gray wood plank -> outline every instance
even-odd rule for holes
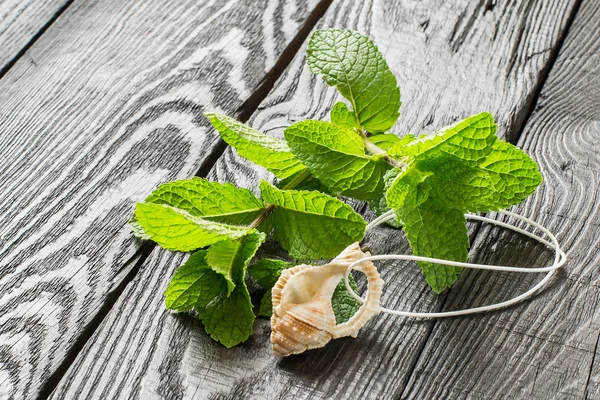
[[[69,0],[0,0],[0,76],[6,71],[18,56],[40,33],[59,14],[68,6]]]
[[[550,286],[529,302],[500,312],[477,316],[439,321],[435,326],[404,395],[411,398],[442,398],[581,399],[585,397],[599,399],[598,385],[600,374],[597,355],[600,330],[600,213],[598,196],[600,192],[600,38],[600,3],[584,0],[539,100],[518,144],[538,160],[545,182],[536,193],[516,210],[523,215],[532,217],[554,232],[569,257],[567,264],[551,282]],[[482,305],[509,298],[523,292],[541,279],[541,275],[471,272],[466,273],[451,291],[445,309],[455,309]],[[486,228],[478,237],[472,252],[474,261],[500,265],[535,266],[550,263],[551,252],[518,235],[501,230]]]
[[[210,340],[192,316],[170,314],[164,308],[162,294],[175,268],[182,263],[183,257],[156,249],[93,337],[88,343],[55,392],[54,398],[118,396],[140,398],[250,398],[271,399],[296,398],[397,398],[402,392],[432,327],[433,322],[380,316],[364,328],[357,339],[342,339],[331,342],[326,348],[283,359],[272,357],[270,350],[268,320],[257,320],[253,337],[241,346],[228,350]],[[520,116],[525,114],[550,63],[550,58],[573,10],[573,2],[524,2],[492,6],[472,4],[466,1],[441,2],[347,1],[333,3],[320,26],[352,28],[371,35],[384,52],[401,85],[404,105],[396,132],[431,130],[479,111],[489,110],[497,114],[501,135],[520,131]],[[338,98],[337,93],[307,71],[303,48],[251,120],[252,126],[280,138],[283,128],[296,121],[308,118],[327,118],[328,109]],[[416,268],[401,269],[393,262],[381,266],[386,285],[386,305],[406,309],[437,310],[443,302],[428,289]],[[272,179],[265,171],[244,161],[228,149],[210,174],[211,179],[234,182],[238,185],[254,189],[261,178]],[[402,235],[384,227],[369,235],[365,243],[378,253],[408,251]]]
[[[275,0],[181,1],[155,0],[139,2],[104,0],[75,2],[0,80],[0,338],[0,398],[35,398],[77,351],[79,337],[94,326],[99,311],[113,302],[111,298],[140,256],[140,244],[133,239],[126,225],[136,201],[162,182],[194,175],[203,161],[215,148],[218,138],[201,115],[206,108],[236,114],[274,65],[319,1],[315,0]]]

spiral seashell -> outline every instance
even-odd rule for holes
[[[332,339],[347,336],[356,337],[360,329],[373,316],[381,311],[379,304],[383,283],[375,266],[370,261],[362,263],[358,269],[367,275],[368,289],[365,301],[353,317],[344,323],[336,325],[331,299],[334,291],[350,264],[371,254],[362,252],[358,243],[354,243],[346,248],[340,255],[327,264],[321,266],[301,265],[283,271],[279,279],[272,290],[273,314],[271,320],[272,333],[271,338],[274,355],[283,356],[302,353],[306,350],[323,347]]]

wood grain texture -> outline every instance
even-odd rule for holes
[[[241,346],[228,350],[210,340],[192,316],[172,315],[164,309],[162,295],[169,277],[182,260],[156,249],[142,268],[144,272],[133,281],[71,368],[54,394],[55,398],[89,397],[98,398],[107,393],[143,398],[227,398],[293,399],[300,398],[399,398],[434,324],[428,321],[380,316],[363,329],[357,339],[335,340],[322,349],[283,359],[272,357],[270,350],[268,320],[258,320],[253,337]],[[490,110],[496,114],[502,136],[520,131],[519,121],[528,109],[551,62],[550,58],[573,10],[573,2],[522,2],[492,6],[487,3],[475,4],[466,1],[439,2],[351,1],[334,2],[320,26],[353,28],[370,35],[384,53],[401,86],[404,109],[395,130],[400,133],[430,131],[479,111]],[[309,118],[326,119],[329,109],[339,98],[336,92],[311,75],[306,67],[303,48],[251,121],[251,126],[281,138],[283,128],[299,120]],[[380,268],[387,284],[384,297],[387,306],[405,309],[434,310],[441,308],[444,299],[433,295],[415,267],[401,269],[397,263],[386,263]],[[210,174],[211,179],[229,181],[254,190],[260,178],[273,179],[262,168],[250,164],[228,149]],[[387,227],[371,232],[365,242],[377,253],[409,251],[402,234]],[[161,392],[165,381],[171,384],[169,393]]]
[[[584,0],[539,100],[518,144],[538,160],[545,182],[536,193],[516,209],[522,215],[531,216],[556,234],[568,257],[568,262],[543,292],[527,303],[503,311],[485,315],[438,321],[403,396],[414,398],[440,398],[583,399],[599,399],[598,339],[600,332],[600,210],[598,206],[600,190],[600,44],[600,3]],[[445,309],[453,309],[476,306],[507,299],[525,291],[542,277],[538,274],[502,274],[470,271],[466,273],[451,291]],[[474,261],[497,265],[536,266],[550,263],[551,252],[516,234],[487,227],[478,238],[472,252]]]
[[[69,2],[68,0],[0,0],[0,75],[12,64],[15,58],[19,55],[47,24],[51,22],[57,13],[60,13]]]
[[[234,114],[251,95],[318,2],[311,0],[283,1],[278,0],[180,1],[157,0],[140,2],[106,1],[74,3],[46,32],[0,82],[0,319],[0,398],[33,398],[62,363],[80,336],[137,259],[139,246],[126,226],[136,200],[140,200],[161,182],[193,175],[214,147],[218,138],[201,115],[206,108]]]

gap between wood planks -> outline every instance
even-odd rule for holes
[[[600,340],[600,334],[599,332],[594,349],[594,354],[591,361],[588,376],[586,382],[584,393],[587,400],[589,397],[589,386],[594,367],[598,353],[599,346]]]
[[[556,61],[580,7],[582,0],[577,0],[566,22],[565,27],[561,33],[555,46],[550,50],[550,54],[547,62],[543,67],[535,86],[531,93],[527,98],[522,108],[517,113],[514,128],[506,134],[505,140],[516,146],[524,131],[525,127],[531,116],[537,103],[543,87]],[[414,370],[419,361],[437,323],[439,319],[434,319],[431,323],[426,335],[425,339],[419,347],[417,354],[409,369],[411,372],[402,383],[402,399],[406,396],[405,390],[407,386],[414,374]],[[472,245],[477,237],[483,223],[478,221],[470,238],[470,245]],[[445,292],[440,306],[440,310],[444,309],[449,296],[450,289]],[[593,368],[594,362],[592,360],[588,377],[588,384]]]
[[[0,68],[0,79],[2,79],[6,74],[17,62],[35,43],[64,12],[73,4],[75,0],[69,0],[61,6],[55,13],[31,38],[10,61]]]
[[[154,242],[145,242],[131,258],[127,260],[116,275],[115,281],[119,283],[109,290],[102,306],[81,332],[61,363],[51,375],[40,389],[38,399],[45,399],[49,397],[74,361],[121,296],[127,286],[136,276],[140,269],[156,246]],[[243,122],[247,121],[270,92],[278,79],[291,62],[313,29],[328,9],[333,0],[321,0],[312,11],[298,32],[282,52],[274,66],[265,75],[258,86],[236,111],[237,119]],[[195,175],[199,177],[206,177],[213,166],[229,146],[220,138],[208,155],[203,161]],[[69,6],[75,1],[69,0],[51,19],[0,73],[0,79]]]

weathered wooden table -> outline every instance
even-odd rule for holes
[[[221,0],[217,1],[121,0],[0,0],[0,398],[251,398],[255,399],[338,398],[600,399],[600,134],[600,2],[596,0],[447,1],[341,0]],[[201,114],[206,110],[221,110],[277,137],[284,126],[305,118],[323,119],[339,95],[309,73],[304,58],[307,36],[317,27],[348,27],[371,36],[383,51],[401,86],[403,105],[395,133],[428,132],[483,110],[495,114],[500,136],[526,150],[539,163],[546,182],[517,211],[550,227],[566,250],[570,259],[549,287],[531,301],[499,312],[437,321],[379,316],[354,339],[337,339],[324,348],[281,360],[271,355],[268,320],[258,320],[251,340],[229,351],[209,339],[193,316],[167,313],[162,295],[174,270],[186,257],[134,241],[126,224],[134,205],[161,182],[196,175],[253,188],[261,178],[274,178],[226,148]],[[392,307],[428,311],[458,309],[507,299],[529,288],[541,276],[465,271],[453,289],[438,297],[428,289],[417,268],[396,268],[390,263],[380,267],[387,283],[385,303]],[[526,266],[548,262],[551,252],[518,235],[484,225],[472,227],[472,261]],[[384,227],[369,235],[366,243],[380,253],[409,251],[402,233]],[[374,218],[361,203],[355,206],[369,219]]]

